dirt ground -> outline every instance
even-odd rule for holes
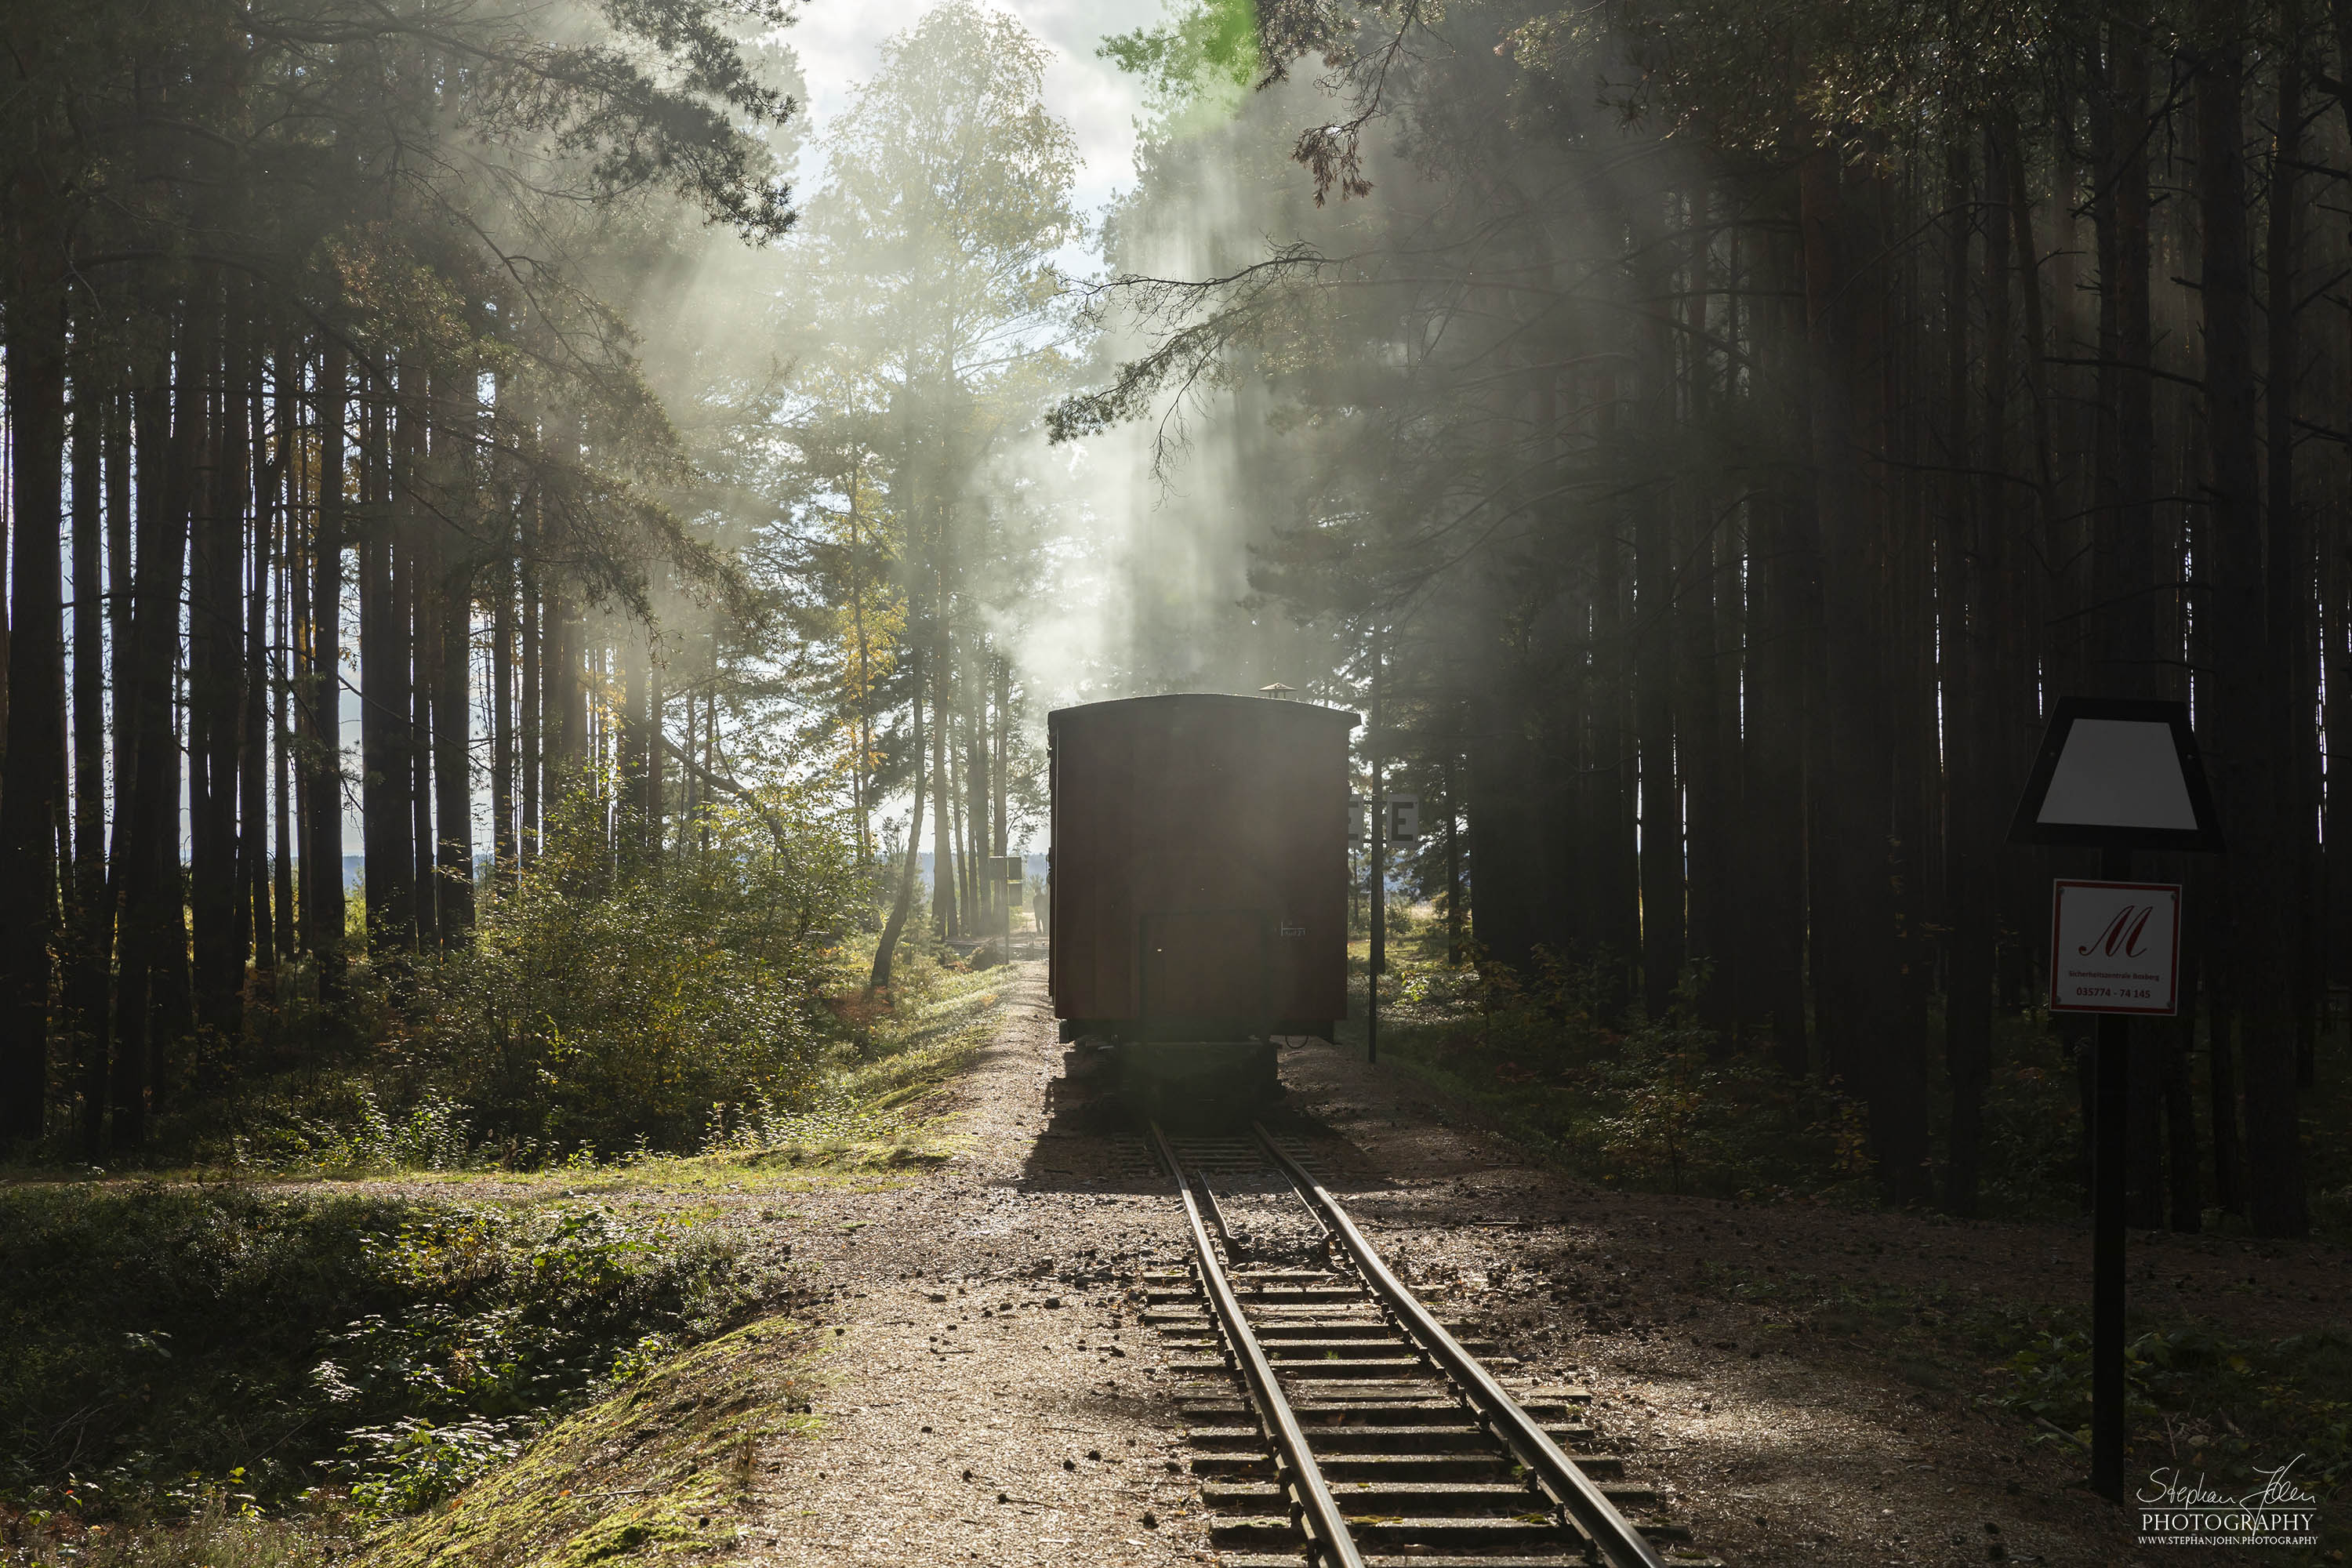
[[[1284,1053],[1292,1129],[1317,1138],[1321,1173],[1434,1305],[1482,1322],[1538,1376],[1579,1379],[1593,1389],[1595,1422],[1626,1457],[1629,1476],[1659,1485],[1702,1548],[1729,1564],[2188,1563],[2223,1554],[2133,1545],[2131,1519],[2080,1489],[2080,1457],[1981,1402],[1982,1378],[1956,1377],[1927,1311],[1897,1341],[1851,1334],[1819,1304],[1840,1288],[1902,1287],[1967,1301],[2072,1303],[2087,1290],[2087,1230],[1615,1193],[1542,1170],[1418,1082],[1317,1043]],[[831,1337],[814,1437],[779,1440],[761,1458],[745,1548],[761,1563],[1139,1564],[1212,1560],[1154,1337],[1137,1324],[1124,1293],[1142,1268],[1182,1263],[1181,1216],[1141,1146],[1071,1074],[1088,1059],[1057,1044],[1034,963],[1007,976],[1003,1029],[955,1093],[964,1152],[944,1168],[881,1188],[796,1193],[761,1212],[817,1285]],[[2346,1258],[2331,1247],[2134,1235],[2135,1304],[2193,1313],[2236,1331],[2274,1336],[2340,1320]]]
[[[1137,1143],[1128,1149],[1053,1127],[1065,1054],[1043,1000],[1043,964],[1024,964],[1003,990],[1003,1031],[956,1090],[964,1151],[940,1171],[881,1191],[796,1194],[781,1222],[830,1297],[819,1311],[836,1331],[814,1408],[823,1419],[814,1438],[785,1440],[764,1456],[755,1482],[759,1507],[743,1540],[752,1562],[783,1564],[1150,1564],[1210,1561],[1172,1405],[1151,1383],[1160,1348],[1123,1300],[1140,1268],[1181,1259],[1181,1219],[1171,1194],[1156,1191]]]
[[[1582,1378],[1594,1389],[1595,1425],[1622,1446],[1632,1474],[1658,1483],[1703,1546],[1727,1563],[2116,1564],[2254,1560],[2258,1553],[2134,1545],[2135,1518],[2084,1490],[2082,1457],[1980,1401],[1983,1380],[1955,1375],[1931,1315],[1916,1324],[1916,1354],[1854,1342],[1818,1303],[1846,1287],[1865,1294],[1884,1286],[1984,1304],[2079,1305],[2088,1295],[2088,1229],[1613,1192],[1533,1168],[1458,1108],[1433,1106],[1425,1085],[1319,1043],[1286,1055],[1283,1075],[1296,1102],[1354,1151],[1361,1184],[1340,1190],[1385,1250],[1411,1260],[1416,1289],[1488,1325],[1539,1373]],[[2344,1321],[2345,1254],[2333,1247],[2135,1232],[2129,1243],[2134,1308],[2196,1315],[2239,1332],[2275,1337]]]

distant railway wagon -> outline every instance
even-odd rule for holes
[[[1129,1047],[1128,1058],[1164,1079],[1218,1070],[1271,1082],[1273,1037],[1329,1034],[1346,1010],[1348,737],[1357,715],[1308,703],[1198,693],[1142,698],[1063,709],[1048,714],[1052,815],[1049,989],[1065,1041],[1091,1037]]]

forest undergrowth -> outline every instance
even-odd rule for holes
[[[1883,1205],[1887,1189],[1874,1176],[1864,1107],[1830,1077],[1793,1080],[1772,1063],[1763,1045],[1727,1039],[1695,1017],[1697,977],[1687,975],[1663,1018],[1647,1016],[1638,999],[1609,993],[1610,964],[1580,964],[1547,954],[1531,973],[1491,962],[1467,941],[1462,964],[1449,963],[1445,922],[1395,906],[1391,912],[1381,1010],[1382,1058],[1486,1111],[1514,1136],[1564,1169],[1601,1184],[1636,1190],[1756,1200]],[[1986,1113],[1984,1217],[2062,1223],[2087,1213],[2078,1062],[2041,1013],[2002,1017]],[[2315,1236],[2352,1245],[2352,1086],[2324,1074],[2306,1100],[2305,1114]],[[1369,946],[1360,935],[1349,950],[1353,1005],[1360,1018]],[[2208,1207],[2205,1229],[2242,1233],[2242,1215]],[[1925,1055],[1940,1053],[1940,1019],[1931,1012]],[[1932,1102],[1933,1130],[1941,1138],[1948,1100]],[[2322,1046],[2336,1045],[2341,1021]]]
[[[926,929],[905,936],[894,986],[877,995],[865,986],[878,923],[866,902],[873,879],[824,815],[772,806],[707,812],[693,837],[656,856],[617,858],[594,797],[583,791],[555,817],[533,870],[508,887],[482,889],[480,926],[466,949],[351,966],[341,1000],[324,1007],[306,966],[251,973],[241,1036],[191,1039],[141,1149],[117,1151],[112,1171],[346,1177],[393,1173],[554,1172],[718,1153],[787,1163],[914,1159],[922,1142],[915,1104],[960,1066],[982,1041],[992,985]],[[81,1163],[74,1106],[21,1163],[25,1174],[106,1173]]]
[[[1607,995],[1592,969],[1551,960],[1532,976],[1515,973],[1468,947],[1463,965],[1449,964],[1445,923],[1400,907],[1391,910],[1381,1031],[1382,1059],[1482,1111],[1507,1135],[1561,1169],[1616,1189],[1736,1199],[1747,1204],[1885,1207],[1885,1189],[1871,1177],[1860,1108],[1828,1082],[1791,1083],[1762,1052],[1727,1043],[1694,1020],[1687,984],[1664,1018],[1648,1019],[1637,1001]],[[2352,1479],[2352,1325],[2266,1339],[2189,1315],[2134,1310],[2126,1357],[2134,1463],[2179,1466],[2234,1495],[2261,1486],[2256,1466],[2299,1455],[2294,1479],[2326,1499]],[[1824,1279],[1798,1264],[1768,1272],[1709,1264],[1709,1290],[1764,1309],[1772,1327],[1827,1335],[1885,1365],[1896,1382],[1930,1396],[1978,1399],[2016,1420],[2022,1443],[2087,1447],[2090,1384],[2088,1307],[1990,1302],[1960,1288]],[[2087,1206],[2074,1062],[2045,1017],[2004,1018],[1987,1114],[1986,1218],[2040,1224],[2084,1223]],[[2352,1242],[2352,1095],[2326,1077],[2305,1102],[2317,1239]],[[2243,1216],[2208,1209],[2207,1231],[2247,1237]],[[1351,952],[1359,1019],[1369,947],[1360,937]]]
[[[9,1568],[237,1568],[326,1559],[513,1465],[591,1406],[793,1298],[804,1271],[785,1246],[724,1221],[716,1195],[878,1178],[949,1156],[955,1134],[935,1097],[990,1037],[1004,970],[975,970],[927,937],[908,943],[891,994],[868,995],[857,983],[872,938],[810,929],[792,949],[766,927],[718,953],[651,939],[643,923],[709,931],[776,889],[705,867],[665,871],[667,906],[624,876],[548,879],[485,916],[479,959],[414,977],[405,1013],[380,991],[331,1058],[229,1080],[180,1110],[181,1140],[137,1176],[50,1166],[20,1169],[0,1194],[0,1563]],[[666,1092],[710,1095],[695,1115],[634,1125],[606,1056],[690,1047],[719,1015],[698,1002],[602,1035],[577,1025],[671,985],[724,986],[729,972],[792,1003],[768,1018],[780,1038],[734,1040],[740,1079],[694,1079]],[[454,1058],[451,1038],[478,1040],[486,973],[550,1015],[539,1103]],[[604,948],[604,973],[583,973],[575,942],[608,943],[622,920],[640,922],[639,941]],[[535,1117],[575,1134],[536,1142],[515,1131]],[[247,1060],[265,1059],[267,1016],[258,1011]],[[751,968],[763,933],[770,970]]]

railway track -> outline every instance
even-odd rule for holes
[[[1686,1553],[1687,1533],[1659,1517],[1656,1493],[1625,1479],[1621,1458],[1596,1451],[1582,1388],[1532,1386],[1513,1361],[1459,1325],[1441,1322],[1403,1286],[1301,1159],[1259,1126],[1251,1138],[1169,1138],[1154,1124],[1150,1139],[1182,1194],[1195,1256],[1192,1271],[1147,1275],[1143,1316],[1184,1359],[1171,1365],[1214,1544],[1230,1568],[1295,1568],[1303,1559],[1325,1568],[1706,1568],[1713,1560]]]

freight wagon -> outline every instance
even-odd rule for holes
[[[1356,714],[1307,703],[1223,695],[1191,694],[1129,699],[1054,710],[1048,717],[1051,809],[1049,989],[1064,1041],[1091,1040],[1112,1047],[1122,1079],[1157,1104],[1196,1092],[1250,1100],[1276,1093],[1275,1037],[1330,1035],[1346,1010],[1348,751]]]

